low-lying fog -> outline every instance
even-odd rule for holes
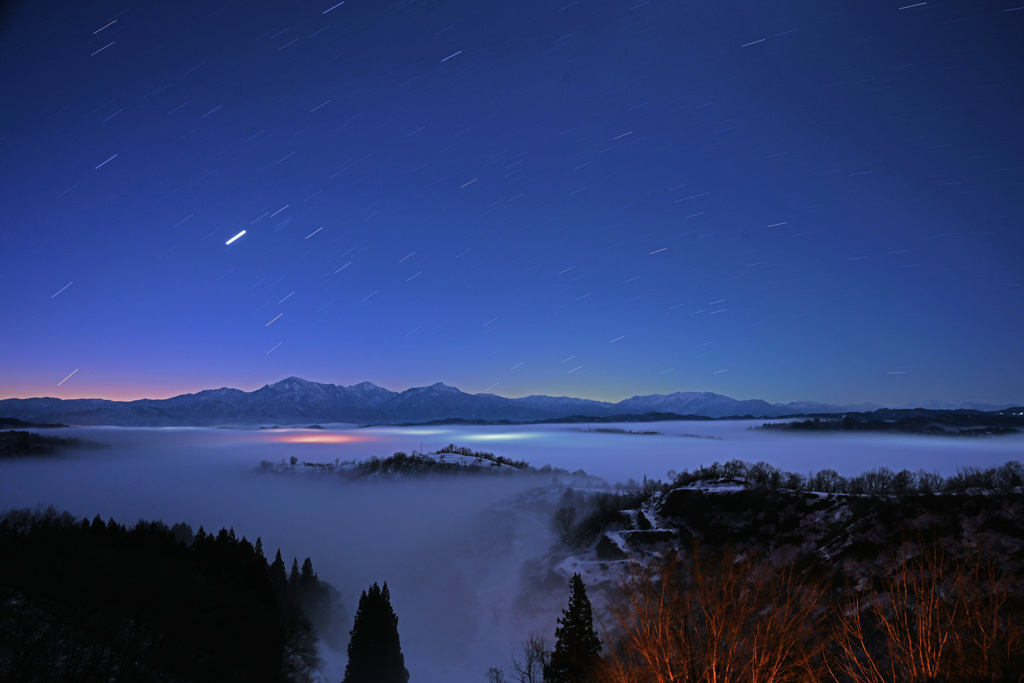
[[[532,463],[585,471],[614,483],[727,460],[766,461],[782,469],[805,473],[829,467],[849,475],[880,466],[952,473],[964,465],[988,466],[1022,458],[1024,436],[977,438],[858,435],[793,435],[749,430],[757,422],[710,422],[492,427],[358,428],[343,426],[321,430],[236,430],[84,428],[46,431],[109,444],[107,449],[70,451],[66,456],[0,461],[0,510],[48,503],[82,517],[100,516],[128,524],[144,519],[183,522],[212,531],[228,526],[253,541],[259,535],[270,558],[279,546],[286,559],[311,557],[317,573],[340,591],[351,620],[360,592],[373,582],[388,581],[412,681],[482,681],[489,666],[507,667],[511,651],[533,630],[552,638],[556,620],[568,597],[566,580],[552,581],[541,560],[556,540],[548,525],[550,506],[509,508],[503,505],[539,481],[523,477],[473,477],[397,482],[344,483],[334,476],[256,473],[260,460],[342,461],[416,450],[432,451],[451,443]],[[338,652],[325,650],[327,680],[336,683],[343,675],[345,641]],[[610,433],[596,430],[658,431],[657,435]]]

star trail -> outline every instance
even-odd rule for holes
[[[1024,13],[1012,2],[701,2],[582,0],[573,3],[444,1],[238,2],[127,5],[99,2],[13,3],[0,12],[0,254],[4,315],[0,343],[0,397],[157,398],[223,386],[250,390],[291,375],[344,385],[368,381],[396,390],[442,381],[468,392],[567,395],[607,400],[674,391],[712,391],[740,398],[890,404],[1023,401],[1024,339]]]

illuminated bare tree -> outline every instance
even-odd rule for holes
[[[1002,576],[994,562],[981,560],[978,556],[956,557],[937,540],[905,543],[889,556],[879,579],[837,611],[836,655],[828,659],[833,679],[861,683],[887,683],[891,681],[956,681],[1003,680],[1024,661],[1022,630],[1019,617],[1009,604],[1021,598],[1010,577]]]
[[[962,609],[962,591],[954,582],[946,581],[944,567],[947,557],[936,544],[908,557],[891,557],[878,587],[870,586],[865,596],[856,596],[838,615],[838,647],[840,654],[829,667],[857,683],[884,683],[896,680],[918,681],[935,679],[949,670],[948,661],[954,648],[957,620]]]
[[[966,678],[976,680],[1014,680],[1013,673],[1024,671],[1024,621],[1021,617],[1024,598],[1019,580],[1000,572],[998,563],[992,560],[974,563],[969,582],[965,583],[965,608],[966,634],[960,641],[963,672]],[[1024,679],[1024,674],[1017,673],[1016,680]]]
[[[602,672],[606,682],[623,683],[646,681],[653,683],[763,683],[812,682],[819,679],[820,656],[826,640],[816,627],[822,619],[822,591],[803,578],[792,565],[777,567],[726,551],[707,551],[697,548],[683,560],[668,563],[653,577],[648,567],[634,566],[622,582],[620,598],[612,601],[612,648]]]

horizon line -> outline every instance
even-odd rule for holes
[[[723,397],[737,401],[760,401],[775,406],[785,406],[795,403],[813,403],[834,407],[846,406],[851,407],[873,406],[871,409],[902,409],[925,408],[929,403],[949,405],[954,403],[933,400],[912,402],[904,402],[898,405],[884,404],[871,401],[851,401],[840,404],[811,399],[792,400],[785,402],[775,402],[759,398],[736,398],[729,395],[711,391],[679,390],[666,393],[633,394],[624,398],[612,401],[564,394],[558,395],[532,393],[515,396],[497,394],[489,391],[467,392],[454,385],[441,381],[415,386],[411,386],[401,390],[390,389],[369,380],[364,380],[350,384],[309,380],[293,374],[273,382],[265,382],[255,389],[247,390],[229,386],[211,387],[171,394],[162,397],[142,396],[134,398],[109,398],[101,396],[83,396],[75,398],[62,398],[46,395],[24,396],[0,396],[0,401],[13,400],[43,400],[47,399],[64,401],[85,400],[101,400],[122,403],[128,403],[138,401],[162,401],[184,396],[223,389],[235,390],[249,394],[264,388],[292,379],[325,386],[352,387],[361,384],[369,384],[387,391],[398,394],[415,389],[427,388],[438,384],[452,388],[462,393],[477,396],[494,396],[511,400],[540,396],[590,401],[612,406],[632,398],[655,396],[670,396],[676,394],[706,394]],[[999,402],[971,399],[960,399],[957,405],[972,404],[1012,407],[1019,404],[1012,402]]]

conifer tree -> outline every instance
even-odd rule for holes
[[[586,594],[585,584],[577,572],[570,581],[570,596],[567,609],[563,610],[563,616],[559,619],[555,634],[556,639],[555,648],[551,655],[550,663],[545,667],[544,676],[545,683],[586,683],[592,679],[591,675],[598,662],[601,644],[593,625],[593,613],[591,604]]]
[[[313,569],[312,565],[311,558],[307,557],[302,565],[300,577],[302,584],[307,585],[314,584],[317,580],[317,576]]]
[[[293,562],[288,577],[288,589],[293,599],[296,596],[298,589],[300,577],[299,568],[297,558],[293,558]]]
[[[348,661],[342,683],[408,683],[409,673],[405,667],[397,629],[398,619],[391,606],[389,589],[385,583],[382,589],[375,582],[368,590],[362,593],[354,620],[348,651]]]
[[[275,589],[279,598],[283,603],[287,592],[287,576],[285,570],[285,564],[281,555],[280,548],[276,553],[274,561],[269,565],[269,571],[271,582]]]

